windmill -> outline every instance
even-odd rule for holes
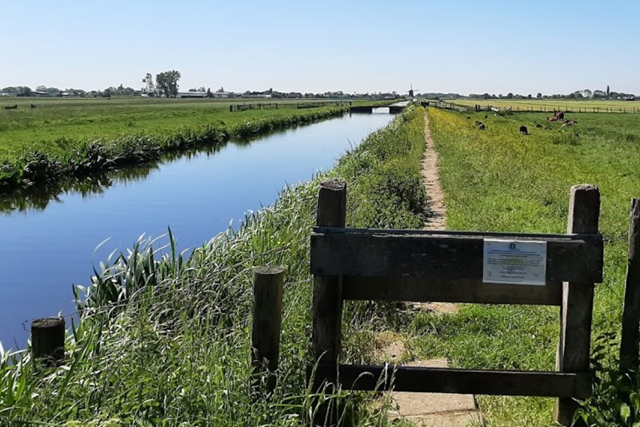
[[[410,86],[410,90],[408,92],[409,97],[412,98],[414,97],[414,90],[412,86],[412,83]],[[418,89],[415,90],[418,91]]]

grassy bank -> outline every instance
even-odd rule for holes
[[[158,160],[161,155],[201,147],[210,147],[228,140],[251,138],[272,131],[309,123],[343,114],[345,108],[327,107],[312,109],[293,109],[261,110],[232,113],[225,109],[198,109],[199,113],[185,107],[177,108],[165,108],[160,112],[131,114],[117,108],[107,111],[102,107],[93,114],[104,118],[104,122],[69,113],[69,124],[58,123],[63,119],[33,123],[26,119],[10,122],[7,129],[0,131],[0,194],[26,189],[35,186],[53,186],[64,180],[75,180],[100,174],[127,166],[145,164]],[[131,120],[136,120],[139,116],[148,117],[141,128],[121,128],[122,123]],[[174,116],[168,120],[167,114]]]
[[[429,113],[431,130],[440,158],[440,173],[447,209],[447,224],[450,229],[558,233],[565,233],[570,186],[582,183],[599,185],[602,197],[600,228],[605,240],[605,282],[597,285],[593,320],[594,340],[594,363],[615,367],[616,341],[619,334],[626,259],[630,198],[639,196],[640,182],[640,115],[581,114],[572,116],[579,121],[574,127],[562,129],[556,124],[547,128],[544,114],[524,114],[484,119],[484,114],[460,114],[431,109]],[[421,314],[411,323],[411,352],[418,357],[447,357],[457,366],[469,368],[543,370],[554,370],[559,331],[558,308],[464,305],[459,314],[451,316]],[[536,398],[480,397],[480,407],[492,426],[518,426],[549,425],[552,420],[553,399]],[[638,421],[638,405],[629,402],[631,415],[623,422],[622,403],[637,386],[625,383],[624,377],[614,385],[601,370],[598,378],[606,380],[596,390],[588,408],[596,425],[619,425]],[[478,119],[486,123],[487,131],[478,131],[473,124]],[[519,125],[527,125],[532,134],[526,137],[518,132]]]
[[[330,177],[348,182],[348,225],[358,227],[419,227],[423,223],[422,210],[425,200],[419,165],[424,150],[423,109],[401,115],[386,128],[369,136],[360,146],[341,158],[333,171],[302,186],[284,191],[276,204],[247,219],[237,234],[218,235],[186,260],[174,251],[154,263],[152,250],[142,244],[133,253],[108,265],[81,298],[85,315],[67,339],[68,353],[64,368],[36,372],[28,354],[11,364],[5,354],[0,365],[0,423],[36,422],[67,425],[186,425],[301,425],[314,409],[314,399],[305,387],[304,366],[310,361],[311,301],[311,279],[309,275],[309,234],[313,225],[318,183]],[[262,264],[286,266],[287,276],[285,285],[281,365],[276,389],[272,397],[251,401],[250,348],[251,267]],[[384,308],[368,305],[348,305],[345,314],[345,360],[357,361],[365,357],[366,347],[360,340],[361,332],[373,329]],[[346,416],[355,425],[386,424],[384,411],[368,410],[360,394],[344,399]]]

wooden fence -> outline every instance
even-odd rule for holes
[[[554,417],[561,425],[570,425],[578,405],[574,399],[588,397],[591,392],[589,361],[594,284],[603,281],[603,240],[598,230],[600,203],[599,189],[590,185],[573,186],[571,190],[567,234],[537,234],[416,230],[375,230],[346,228],[346,183],[329,181],[322,184],[319,193],[316,226],[311,236],[311,270],[314,275],[312,316],[312,348],[315,365],[308,367],[307,373],[316,391],[328,382],[355,390],[384,390],[558,397]],[[561,331],[557,355],[556,371],[518,371],[429,368],[385,365],[373,366],[339,364],[343,300],[361,300],[546,305],[559,306],[561,310]],[[284,273],[282,267],[255,267],[253,289],[254,293],[252,337],[253,397],[271,393],[275,386],[279,361]],[[632,199],[629,237],[629,249],[620,352],[620,369],[634,378],[638,377],[640,329],[640,200]],[[546,249],[544,281],[537,285],[515,283],[489,283],[484,276],[487,241],[522,245],[543,243]],[[54,368],[65,363],[65,323],[62,317],[35,319],[31,325],[32,356],[46,367]]]
[[[460,112],[466,112],[470,109],[468,107],[460,106],[455,104],[442,101],[424,101],[420,103],[422,107],[428,107],[430,106],[442,109],[454,110]]]
[[[290,108],[295,108],[299,109],[308,108],[316,108],[328,106],[342,106],[351,105],[352,101],[321,101],[317,102],[284,103],[253,103],[233,104],[229,106],[229,112],[238,111],[244,111],[258,109],[267,109]]]
[[[319,192],[317,226],[311,236],[311,271],[314,276],[312,341],[315,362],[314,391],[330,382],[352,390],[384,390],[558,397],[555,416],[559,424],[570,425],[577,405],[574,399],[588,397],[591,391],[589,360],[594,283],[602,281],[603,255],[603,240],[598,230],[600,195],[597,187],[586,185],[572,187],[567,234],[488,233],[414,230],[374,230],[345,228],[346,206],[346,184],[333,181],[323,184]],[[397,366],[339,365],[342,305],[344,300],[363,300],[553,305],[561,307],[561,329],[556,372],[452,369]],[[487,242],[506,244],[524,254],[517,262],[534,263],[531,246],[546,248],[539,255],[538,268],[546,267],[536,286],[522,280],[509,262],[501,267],[499,258],[487,255]],[[497,266],[508,272],[502,284],[486,278],[486,273]]]
[[[598,107],[564,106],[566,107],[558,106],[549,107],[545,106],[536,107],[530,106],[507,106],[482,105],[476,104],[474,107],[474,111],[478,112],[482,111],[507,112],[527,112],[548,113],[552,113],[560,111],[564,112],[573,113],[640,113],[640,107],[633,106],[628,108],[626,107]]]

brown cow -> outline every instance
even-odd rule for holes
[[[560,111],[558,111],[554,113],[554,117],[555,117],[559,120],[564,120],[564,112]]]
[[[479,121],[476,121],[475,124],[478,130],[485,130],[486,128],[485,124]]]
[[[550,122],[558,121],[558,118],[554,116],[549,116],[548,118],[547,116],[547,121]]]

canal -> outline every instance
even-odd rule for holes
[[[386,125],[394,116],[383,113],[346,115],[340,118],[269,135],[248,143],[229,143],[215,152],[201,151],[162,161],[153,166],[112,174],[108,180],[88,188],[74,189],[41,200],[34,207],[24,203],[19,209],[5,209],[0,214],[0,342],[6,348],[25,348],[31,319],[75,312],[71,285],[88,285],[93,272],[114,251],[127,251],[141,235],[152,237],[162,236],[171,228],[180,250],[197,247],[231,226],[237,228],[245,214],[273,203],[283,187],[311,179],[317,171],[328,170],[347,149],[356,145],[370,133]]]

